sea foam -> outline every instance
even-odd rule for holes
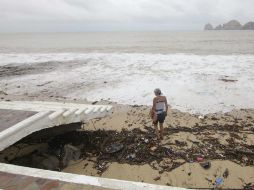
[[[47,87],[49,91],[61,91],[63,95],[74,98],[86,98],[93,101],[102,99],[109,100],[124,104],[128,104],[151,105],[152,101],[154,88],[161,88],[162,92],[167,96],[169,104],[174,108],[189,112],[200,113],[206,113],[222,111],[228,111],[234,108],[254,108],[254,55],[205,55],[183,54],[150,54],[128,53],[50,53],[45,54],[0,54],[0,66],[13,65],[33,65],[49,62],[54,66],[54,61],[63,64],[60,70],[57,66],[50,72],[25,75],[3,79],[0,83],[2,88],[4,83],[9,82],[10,87],[8,90],[9,93],[19,94],[29,90],[30,94],[43,90],[35,85],[50,81],[54,81]],[[11,88],[14,83],[22,85],[22,89]],[[76,66],[70,67],[71,63]]]

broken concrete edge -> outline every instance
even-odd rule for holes
[[[37,121],[38,121],[49,114],[51,112],[49,111],[45,112],[40,112],[20,122],[5,130],[0,133],[0,136],[1,140],[5,140],[5,138],[7,138],[14,133],[16,133],[22,130],[24,130],[24,127],[31,125]]]
[[[73,103],[57,102],[37,101],[12,101],[8,102],[4,101],[0,101],[0,109],[7,109],[33,111],[39,112],[42,111],[49,111],[47,110],[55,111],[63,109],[69,110],[76,109],[85,111],[84,110],[88,109],[92,111],[94,110],[104,112],[102,111],[105,111],[100,109],[105,108],[106,111],[110,111],[112,107],[113,106],[107,105],[96,105],[77,103]],[[79,114],[82,113],[81,111]]]
[[[46,121],[49,120],[46,116],[51,112],[40,112],[28,118],[5,130],[0,133],[0,151],[1,151],[25,137],[34,132],[47,128],[51,127],[51,125]]]
[[[169,186],[165,186],[152,184],[137,182],[121,180],[105,178],[90,176],[74,174],[45,170],[26,167],[19,166],[8,164],[0,163],[0,171],[2,172],[14,174],[19,175],[23,175],[33,177],[41,178],[45,179],[62,181],[63,182],[79,184],[84,185],[88,185],[119,190],[155,190],[153,189],[162,190],[188,190],[185,188]]]
[[[37,102],[33,101],[29,102],[16,101],[12,102],[0,102],[0,109],[7,109],[32,111],[38,111],[40,112],[16,124],[1,132],[0,133],[0,151],[15,143],[21,139],[37,131],[48,128],[65,124],[69,124],[78,122],[82,122],[84,123],[89,120],[95,118],[101,118],[111,114],[112,112],[112,106],[104,105],[97,105],[77,104],[53,102]],[[67,113],[68,117],[64,116],[64,111],[59,112],[59,110],[64,109],[66,111],[71,110],[71,111],[75,108],[84,110],[84,108],[91,110],[89,113],[82,113],[82,112],[78,115],[73,113],[73,114]],[[56,111],[53,114],[52,111]]]

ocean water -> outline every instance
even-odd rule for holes
[[[35,68],[34,72],[21,75],[7,76],[0,78],[0,88],[5,89],[8,93],[17,94],[32,93],[30,94],[43,93],[47,87],[47,92],[58,92],[68,97],[75,98],[85,98],[92,101],[104,99],[126,104],[151,105],[153,96],[153,89],[159,87],[168,98],[168,101],[172,107],[183,111],[202,114],[221,111],[225,112],[235,108],[254,108],[254,31],[203,31],[201,32],[127,32],[83,33],[59,33],[37,34],[0,34],[0,67],[9,66],[28,67]],[[39,84],[51,82],[42,88]],[[45,66],[47,72],[40,70]],[[235,81],[226,82],[222,79]],[[21,88],[15,88],[18,84]],[[38,71],[35,70],[38,64]]]

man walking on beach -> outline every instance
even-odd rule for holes
[[[153,122],[155,129],[156,134],[158,139],[163,139],[163,131],[164,133],[163,125],[166,115],[167,117],[168,106],[166,96],[163,96],[161,90],[158,88],[157,87],[154,91],[155,96],[153,100],[153,105],[151,111],[151,117],[153,120]],[[158,122],[160,126],[160,130],[158,130]]]

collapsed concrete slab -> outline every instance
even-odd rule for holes
[[[29,111],[34,113],[33,115],[11,126],[6,127],[2,126],[0,127],[4,130],[0,130],[0,151],[1,151],[25,137],[35,132],[40,130],[54,127],[72,123],[77,123],[81,122],[84,123],[89,120],[95,118],[99,118],[104,117],[112,113],[112,106],[104,105],[91,105],[87,104],[65,103],[55,102],[33,101],[10,101],[12,102],[0,101],[0,109],[5,110],[9,110]],[[0,116],[4,118],[4,113]]]

